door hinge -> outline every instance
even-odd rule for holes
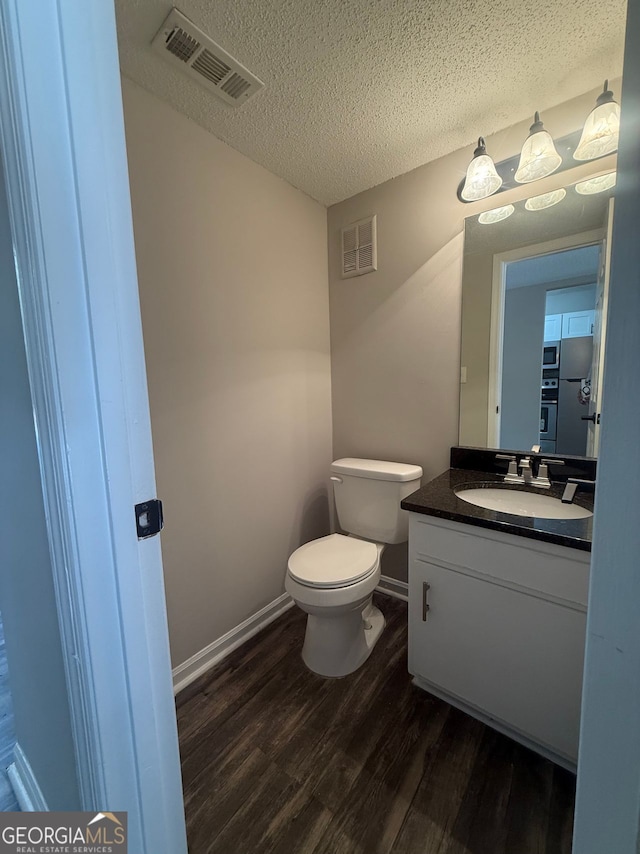
[[[161,531],[164,525],[163,510],[162,501],[158,499],[154,499],[135,505],[135,509],[136,526],[138,539],[144,539],[156,535]]]

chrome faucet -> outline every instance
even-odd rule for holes
[[[520,459],[518,466],[521,473],[522,479],[525,484],[530,485],[533,479],[532,462],[531,458],[527,456]]]
[[[540,459],[536,469],[536,459],[529,456],[522,457],[519,462],[515,454],[496,454],[496,459],[509,461],[508,471],[504,479],[505,483],[530,485],[536,487],[546,489],[550,488],[551,484],[549,477],[549,465],[561,466],[566,464],[560,459]]]

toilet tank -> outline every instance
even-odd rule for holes
[[[401,500],[419,488],[422,471],[420,466],[385,461],[351,458],[343,458],[332,463],[331,472],[339,524],[343,530],[356,536],[377,542],[390,544],[403,542],[408,539],[408,513],[400,508]]]

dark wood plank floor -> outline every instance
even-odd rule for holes
[[[388,624],[367,664],[345,679],[324,679],[307,671],[300,658],[306,616],[295,607],[179,695],[177,705],[190,854],[434,854],[570,854],[575,780],[574,776],[445,703],[412,686],[406,664],[406,606],[398,600],[380,596],[378,601]]]

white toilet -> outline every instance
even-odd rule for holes
[[[380,560],[385,544],[405,542],[408,536],[408,514],[400,508],[400,501],[419,487],[422,470],[419,466],[366,459],[345,458],[336,461],[330,466],[339,524],[350,535],[334,534],[309,542],[297,549],[289,559],[285,588],[299,607],[308,614],[302,658],[309,669],[323,676],[340,677],[356,671],[369,656],[385,625],[384,616],[372,603],[372,594],[380,579]]]

